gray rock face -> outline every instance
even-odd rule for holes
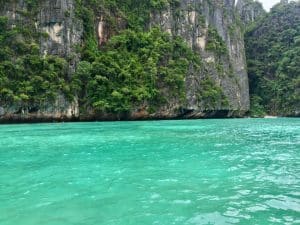
[[[81,40],[83,30],[81,21],[75,18],[75,4],[74,0],[43,0],[39,2],[38,11],[35,16],[35,28],[40,31],[47,33],[50,38],[41,40],[41,53],[44,54],[58,55],[60,56],[67,57],[74,53],[74,45],[79,44]],[[0,8],[0,16],[8,16],[11,26],[21,25],[29,21],[26,15],[21,13],[28,11],[27,5],[25,0],[18,0],[5,3]]]
[[[5,109],[2,107],[0,107],[0,116],[3,116],[5,113]]]
[[[235,1],[231,0],[217,0],[213,1],[203,0],[181,0],[179,10],[172,9],[171,5],[165,12],[152,15],[152,26],[159,24],[165,31],[175,35],[181,36],[189,45],[194,51],[198,52],[204,63],[205,69],[199,73],[191,73],[187,78],[188,101],[189,109],[194,110],[203,111],[204,109],[201,103],[197,102],[196,95],[197,90],[202,89],[199,85],[199,80],[207,75],[214,79],[220,86],[228,99],[229,103],[228,107],[220,106],[209,110],[223,110],[244,112],[249,110],[249,90],[244,47],[243,34],[237,22],[235,11]],[[206,50],[208,35],[208,31],[210,27],[216,29],[219,35],[225,43],[228,51],[228,56],[223,56],[220,59],[213,53]]]
[[[59,95],[55,101],[50,103],[45,103],[42,105],[25,108],[21,106],[17,105],[0,106],[0,122],[16,122],[14,121],[26,122],[31,121],[29,122],[52,121],[60,121],[77,120],[79,117],[79,108],[77,100],[72,102],[67,101],[62,95]]]
[[[130,112],[129,119],[149,118],[198,117],[212,116],[218,114],[223,117],[235,113],[242,115],[249,110],[249,90],[246,66],[243,36],[241,29],[237,23],[234,0],[181,0],[176,8],[170,4],[165,11],[151,13],[150,27],[159,25],[163,30],[175,36],[181,36],[194,51],[198,53],[204,63],[200,71],[196,71],[191,67],[189,73],[186,78],[187,104],[183,112],[173,111],[181,107],[178,102],[171,100],[168,105],[164,106],[156,113],[152,115],[141,112]],[[75,0],[41,0],[35,23],[37,30],[48,33],[48,37],[41,38],[40,43],[41,56],[48,54],[62,56],[69,62],[69,77],[74,72],[80,56],[74,50],[76,45],[81,44],[83,32],[82,22],[75,15]],[[54,104],[45,105],[36,110],[26,109],[21,109],[17,106],[0,106],[0,120],[30,120],[34,118],[39,120],[80,118],[78,101],[68,102],[61,95]],[[200,81],[207,76],[213,79],[221,88],[229,103],[226,107],[220,103],[210,108],[205,107],[197,97],[197,92],[202,89]],[[26,23],[26,18],[17,12],[26,10],[25,0],[18,0],[0,6],[0,15],[8,16],[12,26],[17,23]],[[227,51],[226,55],[218,56],[213,52],[206,50],[209,28],[215,29],[226,45]],[[102,15],[98,15],[98,20],[95,24],[95,30],[98,35],[99,45],[105,43],[111,35]],[[96,119],[118,119],[117,115],[98,115]],[[126,26],[120,19],[118,23],[121,29]]]
[[[83,29],[81,21],[77,20],[74,15],[75,11],[75,4],[73,0],[43,0],[39,2],[38,11],[34,19],[34,25],[36,30],[42,32],[47,33],[49,37],[42,37],[40,41],[40,46],[41,56],[48,55],[57,55],[65,58],[69,63],[69,68],[68,72],[70,76],[75,71],[76,65],[79,59],[79,55],[75,51],[75,46],[81,43],[81,40]],[[60,93],[54,102],[45,103],[39,106],[35,106],[31,108],[24,108],[18,105],[0,105],[0,121],[27,121],[60,120],[68,120],[80,117],[79,116],[79,108],[77,98],[72,102],[67,101]],[[25,0],[6,2],[4,5],[0,6],[0,16],[8,16],[11,26],[21,25],[29,22],[28,18],[20,13],[28,10]]]
[[[41,54],[44,55],[48,54],[53,55],[58,55],[68,59],[70,67],[70,74],[74,72],[79,58],[78,54],[75,53],[75,46],[81,43],[83,29],[81,21],[77,20],[75,16],[75,6],[74,0],[45,0],[41,2],[40,11],[38,15],[37,22],[39,29],[43,32],[45,32],[50,36],[41,40]]]
[[[236,7],[239,14],[244,25],[247,25],[253,22],[266,14],[266,12],[263,7],[261,3],[253,0],[238,0]]]

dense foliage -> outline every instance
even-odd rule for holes
[[[185,89],[184,82],[190,62],[196,61],[191,50],[178,38],[174,39],[157,28],[154,28],[147,32],[135,32],[131,30],[125,30],[120,34],[111,38],[105,47],[94,56],[93,60],[87,61],[82,61],[79,66],[74,78],[78,85],[81,94],[81,98],[86,98],[84,102],[100,111],[121,112],[126,112],[136,107],[150,104],[154,107],[160,104],[167,102],[167,99],[178,98],[179,101],[183,101],[185,96]]]
[[[43,56],[39,47],[40,41],[47,38],[47,34],[41,33],[36,23],[41,2],[37,0],[25,0],[25,9],[17,11],[20,21],[15,21],[13,26],[6,17],[0,17],[0,105],[16,105],[29,110],[55,101],[59,95],[63,95],[70,101],[78,97],[81,112],[85,112],[91,109],[97,112],[122,113],[137,109],[144,109],[150,112],[155,112],[157,108],[171,104],[184,107],[186,98],[185,80],[191,69],[196,74],[202,66],[200,57],[190,49],[182,39],[164,32],[158,27],[150,25],[151,12],[159,12],[169,6],[173,9],[174,17],[179,16],[179,10],[180,1],[174,0],[76,0],[76,9],[75,16],[65,11],[65,16],[74,16],[83,22],[83,41],[81,46],[76,46],[77,52],[81,57],[74,74],[70,74],[68,58],[47,55]],[[204,109],[210,109],[228,104],[221,88],[208,75],[201,78],[201,89],[197,94],[197,99]],[[207,50],[214,53],[219,57],[227,53],[226,45],[214,28],[210,27],[208,34]],[[104,18],[107,39],[99,47],[95,26],[99,20],[99,14]],[[8,2],[1,0],[2,6]]]
[[[162,31],[157,27],[149,28],[149,23],[151,12],[159,11],[165,8],[168,4],[174,8],[179,7],[179,0],[153,0],[149,1],[141,0],[128,0],[124,1],[116,0],[97,0],[97,4],[103,7],[95,9],[95,1],[83,0],[77,0],[77,14],[84,22],[84,44],[82,48],[82,59],[75,77],[75,82],[79,85],[81,105],[85,105],[85,110],[91,106],[98,111],[115,112],[126,112],[138,108],[145,108],[150,112],[154,112],[157,107],[164,105],[171,101],[175,101],[184,107],[186,89],[185,79],[192,64],[195,71],[201,67],[201,60],[186,44],[181,38],[172,36]],[[199,90],[199,101],[207,108],[213,108],[221,101],[226,99],[222,91],[212,80],[206,78],[203,82],[203,90]],[[93,22],[98,11],[107,16],[105,22],[109,30],[107,31],[112,37],[100,50],[98,48]],[[224,53],[226,48],[224,43],[211,27],[209,35],[209,50],[214,51],[219,55]]]
[[[36,105],[44,104],[55,100],[60,93],[72,100],[72,95],[70,86],[68,83],[67,70],[67,64],[65,60],[61,58],[53,56],[49,56],[42,58],[40,56],[40,52],[37,40],[43,35],[37,31],[32,32],[33,27],[30,23],[22,24],[22,26],[10,26],[7,17],[0,17],[0,100],[2,104],[13,104],[29,108],[29,106],[32,108]]]
[[[300,2],[292,2],[288,4],[279,4],[274,7],[269,14],[251,26],[245,36],[247,58],[248,64],[252,105],[252,114],[257,115],[267,114],[293,115],[300,111]]]
[[[238,0],[237,3],[237,10],[240,15],[241,22],[245,25],[243,26],[248,26],[255,21],[261,18],[266,15],[266,11],[265,11],[261,2],[254,0]]]
[[[213,52],[219,57],[227,53],[228,53],[228,51],[227,47],[225,43],[218,33],[217,30],[211,27],[209,27],[208,30],[208,38],[206,46],[206,50],[209,51]]]

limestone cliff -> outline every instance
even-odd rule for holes
[[[153,13],[151,24],[154,26],[158,24],[166,31],[171,33],[174,36],[178,36],[183,37],[191,48],[200,55],[203,60],[205,68],[201,73],[192,73],[188,75],[186,80],[187,88],[188,108],[192,110],[197,114],[203,112],[205,109],[201,102],[197,101],[196,94],[202,87],[199,81],[207,75],[211,77],[219,84],[228,100],[229,104],[226,106],[217,106],[210,110],[223,110],[234,111],[244,113],[249,109],[248,82],[245,57],[243,35],[239,26],[235,11],[235,1],[224,1],[222,0],[214,1],[185,0],[180,2],[180,6],[175,9],[171,5],[165,10],[159,13]],[[218,54],[218,49],[212,49],[208,46],[210,38],[214,35],[220,36],[225,45],[226,49],[222,55]]]
[[[266,12],[263,7],[261,3],[257,1],[251,0],[238,0],[236,7],[239,14],[244,25],[248,25],[262,17],[266,14]]]
[[[52,55],[64,58],[68,61],[67,69],[63,73],[70,77],[75,71],[79,56],[75,51],[76,44],[80,44],[83,30],[81,21],[76,19],[75,14],[75,6],[73,0],[54,0],[32,1],[16,0],[14,1],[1,1],[0,12],[0,16],[8,18],[9,27],[16,32],[25,27],[35,34],[40,34],[36,40],[29,40],[30,42],[35,41],[39,46],[40,56],[44,57],[48,55]],[[79,117],[79,109],[76,95],[73,101],[67,99],[59,90],[56,98],[51,102],[46,100],[38,104],[34,103],[25,104],[20,101],[13,103],[0,99],[0,121],[37,121],[68,120]],[[19,31],[18,32],[18,38],[22,41],[26,40],[26,35]]]
[[[274,6],[267,15],[250,26],[245,34],[245,42],[249,73],[251,104],[251,114],[254,116],[272,115],[281,116],[299,116],[300,114],[300,32],[300,1],[293,1],[289,2],[284,0]]]
[[[184,39],[188,46],[198,55],[201,62],[201,69],[195,69],[192,64],[185,78],[186,96],[185,104],[180,103],[177,98],[171,99],[166,103],[157,108],[157,112],[141,112],[140,108],[133,109],[122,118],[126,119],[149,118],[173,118],[177,117],[194,118],[216,116],[241,116],[249,110],[249,93],[243,36],[235,9],[235,0],[182,0],[180,1],[170,1],[159,10],[150,10],[149,21],[145,25],[145,29],[158,26],[164,31],[169,33],[174,37],[178,36]],[[130,28],[116,7],[106,11],[102,9],[106,6],[99,4],[96,9],[94,21],[86,21],[76,15],[78,1],[70,0],[48,0],[36,1],[16,0],[14,1],[1,1],[0,16],[8,16],[10,27],[21,26],[25,23],[32,23],[35,32],[46,33],[38,38],[39,48],[41,58],[52,54],[66,60],[68,67],[65,72],[67,76],[66,80],[70,79],[74,73],[81,58],[80,52],[75,50],[80,46],[85,45],[83,41],[87,24],[94,28],[94,34],[97,38],[99,47],[103,46],[109,39],[124,29]],[[76,94],[72,100],[68,100],[60,91],[54,102],[45,101],[32,107],[20,103],[11,105],[0,98],[0,120],[35,120],[98,119],[114,119],[121,118],[113,113],[96,113],[92,110],[82,110],[86,112],[83,117],[80,113],[81,109],[86,106],[78,102]],[[203,78],[211,78],[224,94],[224,99],[218,99],[212,104],[206,104],[199,94],[203,88],[202,83]],[[139,112],[143,113],[141,117]],[[114,22],[110,23],[113,18]]]

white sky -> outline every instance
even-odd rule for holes
[[[258,0],[258,1],[263,3],[264,7],[267,11],[269,11],[271,7],[277,3],[281,2],[279,1],[281,0]]]

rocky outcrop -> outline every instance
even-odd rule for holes
[[[79,60],[79,55],[75,52],[75,47],[81,43],[83,29],[81,20],[76,19],[75,12],[75,4],[74,0],[45,0],[41,2],[39,7],[40,9],[37,15],[37,25],[39,30],[48,34],[48,37],[42,39],[40,49],[42,55],[58,55],[62,57],[67,58],[69,63],[69,72],[70,74],[74,72],[76,67],[76,64]]]
[[[6,1],[0,8],[0,16],[4,16],[8,17],[11,26],[21,26],[26,23],[33,23],[35,32],[39,31],[48,34],[48,35],[40,40],[40,45],[41,55],[51,54],[52,55],[58,55],[67,58],[74,57],[70,59],[70,64],[73,72],[75,69],[76,60],[78,60],[78,55],[76,58],[75,45],[81,43],[83,28],[80,20],[76,19],[75,12],[75,4],[74,0],[47,0],[39,1],[38,5],[32,6],[28,6],[25,0],[18,0],[16,1]]]
[[[63,95],[59,95],[54,102],[45,102],[44,104],[35,106],[33,105],[30,107],[24,107],[21,105],[12,105],[0,106],[0,122],[25,122],[58,121],[73,121],[78,120],[79,116],[79,110],[78,101],[69,102]]]
[[[83,30],[81,21],[75,18],[75,4],[73,0],[47,0],[39,1],[38,5],[29,5],[23,0],[7,1],[0,6],[0,16],[5,16],[9,19],[9,23],[11,27],[23,26],[25,24],[31,24],[32,30],[31,32],[42,33],[47,35],[41,35],[40,40],[38,40],[41,57],[48,55],[53,55],[65,58],[70,68],[66,71],[70,77],[75,71],[77,62],[79,61],[79,55],[75,52],[75,47],[81,43],[82,34]],[[68,100],[59,92],[57,99],[51,102],[46,101],[38,105],[26,106],[19,104],[10,104],[0,100],[0,122],[7,121],[50,121],[55,120],[59,121],[68,120],[72,120],[79,117],[79,110],[78,101],[76,96],[72,102]]]
[[[67,119],[136,119],[159,118],[189,118],[212,117],[243,116],[249,109],[249,92],[243,36],[235,11],[235,0],[180,0],[175,4],[169,4],[161,11],[152,11],[148,27],[159,26],[165,31],[173,35],[182,37],[187,43],[199,56],[202,62],[201,70],[195,70],[192,65],[186,79],[186,105],[182,106],[175,100],[162,107],[156,112],[151,114],[140,109],[135,110],[125,115],[95,114],[80,116],[79,111],[78,101],[68,102],[62,95],[53,103],[44,104],[37,109],[21,109],[17,106],[0,106],[0,119],[5,120],[30,120],[34,118],[38,120]],[[72,76],[80,56],[75,50],[76,45],[80,45],[83,37],[83,23],[75,15],[75,0],[42,0],[39,4],[34,18],[36,29],[49,35],[40,38],[40,46],[41,56],[48,55],[57,55],[67,59],[69,66],[68,75]],[[202,90],[201,81],[207,77],[211,78],[224,93],[227,103],[223,105],[222,98],[213,107],[204,105],[198,94]],[[26,23],[26,18],[20,12],[29,10],[24,0],[19,0],[4,4],[0,9],[0,15],[8,16],[13,27],[17,23]],[[100,47],[114,34],[106,23],[105,14],[100,14],[96,16],[95,31]],[[220,54],[219,49],[208,48],[209,40],[217,37],[209,37],[213,35],[218,36],[225,47]],[[262,13],[258,10],[249,15],[245,15],[246,21],[251,20]],[[126,28],[126,23],[120,18],[116,18],[117,26],[122,29]],[[244,12],[246,6],[239,1],[238,9]]]
[[[300,106],[300,75],[300,66],[299,62],[300,50],[300,1],[281,1],[281,3],[274,5],[268,14],[248,28],[245,34],[245,43],[248,62],[250,85],[251,90],[250,94],[252,99],[251,112],[253,116],[260,116],[263,114],[275,116],[299,116]]]
[[[260,18],[263,17],[266,13],[261,3],[257,1],[251,0],[238,0],[236,7],[239,14],[244,25],[248,25]]]
[[[243,36],[241,29],[237,23],[235,11],[234,1],[225,1],[221,0],[215,1],[184,0],[180,2],[180,6],[175,9],[170,5],[167,10],[162,12],[153,14],[151,24],[154,26],[158,24],[166,31],[175,36],[180,36],[185,40],[193,50],[197,52],[203,60],[203,64],[205,68],[202,72],[198,73],[191,72],[187,77],[186,83],[188,92],[187,93],[188,110],[195,111],[205,111],[204,107],[197,99],[197,91],[201,90],[200,80],[207,75],[214,79],[220,86],[228,100],[229,105],[225,106],[220,105],[210,110],[224,110],[246,112],[249,108],[249,92]],[[225,54],[221,56],[214,51],[210,51],[206,46],[209,38],[209,29],[215,29],[224,42],[227,50]]]
[[[181,105],[178,99],[168,99],[168,103],[158,108],[155,113],[150,114],[141,107],[127,114],[118,115],[117,117],[129,119],[166,118],[190,118],[243,116],[248,111],[250,106],[249,95],[249,89],[244,46],[243,33],[242,29],[238,23],[239,18],[236,12],[234,0],[216,0],[212,1],[206,0],[182,0],[175,3],[172,2],[166,5],[163,10],[154,10],[151,14],[148,28],[159,26],[164,31],[175,37],[178,36],[184,39],[191,49],[198,54],[202,62],[201,70],[195,70],[192,64],[186,78],[186,105]],[[219,88],[220,87],[228,104],[224,104],[224,99],[219,99],[214,105],[207,106],[199,96],[202,88],[202,81],[207,78],[213,79]],[[101,14],[97,16],[98,18],[95,29],[97,33],[99,46],[103,46],[108,39],[112,36],[112,31],[105,21],[107,21],[110,15]],[[218,53],[219,49],[210,49],[206,46],[210,40],[217,37],[210,37],[212,29],[224,44],[226,48],[223,54]],[[118,17],[113,24],[117,24],[118,30],[124,29],[124,22]],[[113,117],[111,115],[97,114],[91,113],[96,118],[104,119]]]

